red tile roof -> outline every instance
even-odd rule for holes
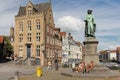
[[[112,53],[116,53],[116,50],[111,50],[110,52]]]
[[[66,32],[60,32],[60,36],[64,36],[65,38]]]
[[[3,43],[3,36],[0,36],[0,43]]]
[[[80,46],[81,45],[82,45],[80,42],[76,42],[76,44]]]
[[[120,51],[120,47],[117,47],[117,51]]]

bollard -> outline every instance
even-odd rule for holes
[[[42,75],[42,69],[39,67],[36,68],[36,73],[37,77],[41,77]]]
[[[18,71],[16,71],[15,74],[15,80],[18,80]]]

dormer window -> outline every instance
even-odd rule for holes
[[[29,17],[32,13],[32,10],[28,10],[28,15]]]
[[[30,6],[28,6],[27,10],[27,14],[28,16],[32,15],[32,7]]]

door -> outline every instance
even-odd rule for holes
[[[27,45],[27,57],[31,57],[31,45]]]

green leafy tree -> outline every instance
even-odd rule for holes
[[[13,52],[13,47],[10,42],[10,39],[8,37],[4,37],[5,46],[6,50],[6,56],[11,56],[11,55]]]

